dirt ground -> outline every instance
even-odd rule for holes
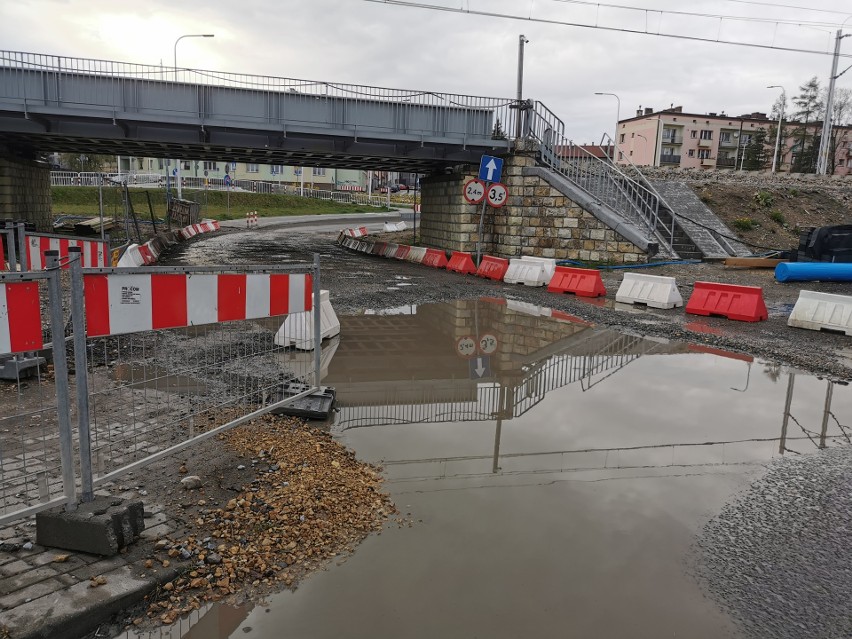
[[[829,190],[804,184],[763,186],[716,183],[691,184],[692,188],[705,204],[745,241],[763,247],[785,250],[796,249],[799,243],[799,229],[807,227],[815,227],[844,224],[852,221],[852,189],[841,189]],[[755,247],[756,253],[761,250]]]

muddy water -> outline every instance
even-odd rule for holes
[[[833,385],[831,414],[824,413],[828,382],[736,354],[688,344],[646,339],[591,326],[550,310],[503,300],[484,299],[341,317],[342,334],[324,381],[337,389],[339,409],[332,430],[363,459],[383,464],[396,505],[412,526],[391,526],[366,540],[351,557],[306,580],[297,591],[275,595],[263,606],[238,609],[216,606],[182,636],[193,639],[212,637],[304,638],[375,637],[649,637],[739,637],[730,618],[707,599],[689,572],[690,548],[698,529],[778,455],[804,454],[848,442],[838,425],[852,417],[852,394],[846,386]]]

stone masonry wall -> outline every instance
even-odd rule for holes
[[[503,181],[509,188],[509,203],[498,210],[487,206],[483,226],[483,253],[500,257],[532,256],[597,262],[630,263],[647,261],[646,255],[640,248],[623,238],[542,179],[523,175],[523,168],[536,166],[533,156],[517,153],[504,158]],[[423,190],[420,238],[423,245],[457,251],[476,252],[481,205],[469,205],[462,197],[463,184],[475,175],[452,174],[432,177],[423,180]]]
[[[0,147],[0,222],[7,220],[24,220],[34,222],[39,230],[48,230],[51,226],[51,196],[49,167],[44,163],[6,156]]]

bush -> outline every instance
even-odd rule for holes
[[[767,191],[762,190],[755,193],[754,198],[755,202],[764,207],[769,208],[773,202],[773,198],[771,194]]]
[[[770,219],[780,225],[782,225],[786,222],[784,215],[780,211],[774,210],[769,215]]]
[[[798,189],[794,188],[790,188],[789,191],[790,196],[795,197],[797,197],[800,193]]]
[[[752,230],[756,228],[757,224],[754,219],[749,218],[746,217],[742,218],[736,218],[732,223],[735,229],[743,232]]]

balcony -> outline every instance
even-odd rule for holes
[[[683,137],[680,135],[671,134],[673,135],[668,135],[664,132],[662,136],[662,144],[666,144],[681,145],[683,142]]]
[[[736,158],[721,158],[716,160],[716,164],[717,168],[736,168]]]
[[[698,140],[698,143],[699,147],[705,148],[709,148],[713,146],[713,140],[711,139],[703,139],[703,138]]]
[[[731,137],[727,139],[723,137],[720,139],[719,146],[722,147],[733,148],[737,147],[739,142],[738,138]]]
[[[660,164],[673,164],[680,165],[681,161],[681,155],[665,154],[660,156]]]
[[[707,157],[708,158],[700,158],[701,165],[704,166],[716,166],[716,159]]]

